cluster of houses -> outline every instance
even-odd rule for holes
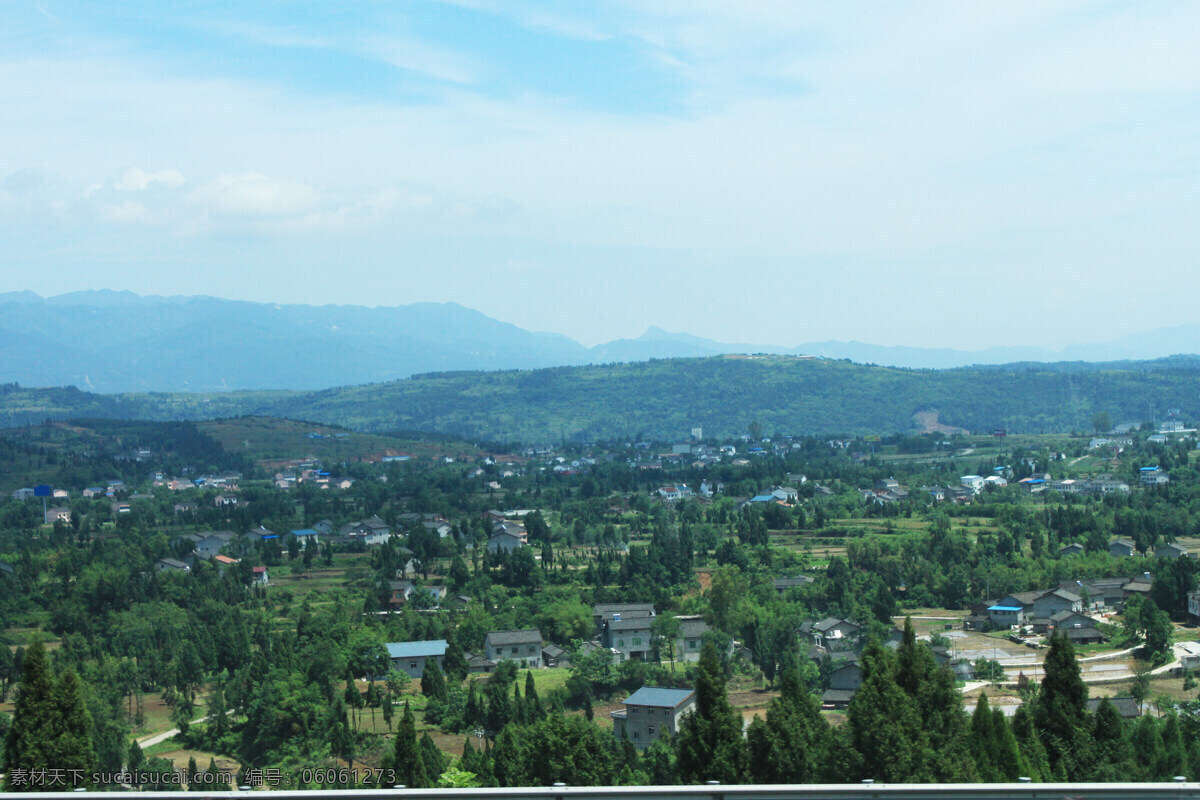
[[[603,651],[615,663],[631,660],[648,660],[657,638],[652,625],[657,614],[652,603],[607,603],[593,606],[593,638],[583,644],[586,651]],[[561,647],[544,641],[538,629],[488,631],[481,654],[466,654],[470,672],[491,672],[500,661],[515,660],[523,668],[566,666],[566,653]],[[704,635],[712,629],[700,616],[680,616],[677,636],[672,646],[677,661],[698,662]],[[401,663],[393,657],[394,667],[418,678],[425,666],[411,651],[418,645],[431,652],[419,658],[439,658],[444,656],[445,642],[437,641],[403,643],[402,651],[406,658],[413,656],[413,661]],[[426,591],[439,600],[446,596],[444,586],[416,586],[409,580],[390,582],[398,604],[410,601],[414,592]]]
[[[695,707],[694,689],[642,687],[623,702],[623,708],[611,713],[616,738],[627,737],[636,748],[643,749],[665,733],[674,736],[682,719]],[[583,646],[585,651],[605,652],[614,662],[648,659],[654,634],[651,627],[656,614],[652,603],[596,604],[593,608],[594,638]],[[468,668],[471,673],[490,673],[501,661],[514,661],[522,668],[534,669],[569,665],[568,655],[561,647],[544,641],[538,629],[488,631],[480,654],[464,653]],[[392,667],[418,680],[430,660],[442,669],[448,644],[444,639],[386,644]],[[680,617],[675,651],[677,660],[692,662],[698,661],[704,634],[711,629],[700,617]]]
[[[1184,558],[1196,558],[1197,554],[1189,551],[1186,547],[1176,543],[1168,543],[1154,549],[1154,556],[1157,560]],[[1109,543],[1108,551],[1111,556],[1119,558],[1125,558],[1132,557],[1136,550],[1136,545],[1131,539],[1119,538]],[[1085,550],[1084,545],[1075,542],[1062,546],[1058,551],[1060,556],[1068,556],[1082,554]]]
[[[1049,473],[1035,473],[1015,483],[1031,495],[1050,490],[1065,494],[1102,496],[1112,493],[1127,493],[1131,490],[1129,483],[1111,475],[1099,475],[1088,478],[1053,480]],[[954,485],[924,487],[924,491],[932,502],[948,501],[959,504],[969,503],[981,492],[990,487],[1004,487],[1009,483],[1004,474],[1008,468],[998,466],[996,474],[985,477],[978,475],[965,475]],[[877,480],[872,488],[859,490],[865,502],[881,505],[897,502],[909,497],[909,490],[892,478]],[[1157,466],[1143,467],[1139,472],[1139,484],[1143,486],[1159,486],[1169,482],[1169,475]]]
[[[963,622],[968,629],[994,628],[999,629],[1026,628],[1035,633],[1063,633],[1075,644],[1103,643],[1107,639],[1097,628],[1096,614],[1121,610],[1130,597],[1148,595],[1153,585],[1153,574],[1143,573],[1137,576],[1064,581],[1052,588],[1010,594],[996,600],[976,604]]]
[[[532,510],[522,509],[511,511],[501,511],[492,509],[484,513],[484,519],[492,524],[487,546],[489,553],[512,552],[528,544],[528,532],[524,525],[509,517],[522,518]]]

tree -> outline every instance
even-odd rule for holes
[[[1066,635],[1054,634],[1049,641],[1049,651],[1044,662],[1045,675],[1033,709],[1033,721],[1047,754],[1050,768],[1056,773],[1062,771],[1070,780],[1080,780],[1086,773],[1088,739],[1092,726],[1086,710],[1088,690],[1083,680],[1073,647]]]
[[[442,672],[433,659],[426,659],[421,679],[421,691],[427,698],[436,699],[444,702],[447,697],[446,683]]]
[[[829,745],[830,731],[828,723],[821,717],[817,701],[803,686],[798,668],[789,665],[781,676],[781,694],[768,707],[765,720],[757,717],[751,724],[747,737],[750,762],[750,774],[756,782],[765,784],[800,783],[820,782],[827,761],[825,754]]]
[[[863,680],[848,707],[848,725],[851,744],[863,760],[864,776],[887,782],[930,782],[933,778],[934,758],[916,701],[898,681],[897,657],[873,642],[864,649],[862,660]],[[905,681],[920,680],[919,670],[906,670]]]
[[[14,785],[12,774],[15,767],[33,770],[42,769],[79,769],[88,774],[95,768],[96,756],[92,738],[92,720],[86,706],[82,685],[73,669],[66,670],[56,681],[51,674],[41,639],[36,639],[25,652],[12,721],[5,739],[5,755],[8,768],[5,778],[5,789],[16,791],[36,791],[43,787]]]
[[[425,788],[429,786],[429,779],[415,730],[415,721],[408,703],[406,700],[402,718],[397,730],[391,766],[395,773],[397,782],[409,788]]]
[[[467,676],[469,669],[463,649],[458,643],[458,637],[451,635],[448,639],[448,643],[445,656],[443,660],[442,667],[445,677],[456,684],[461,683]]]
[[[712,642],[707,642],[702,649],[696,681],[696,706],[692,713],[685,717],[680,727],[677,739],[678,767],[681,781],[694,783],[709,780],[717,780],[723,783],[734,784],[742,781],[746,771],[747,756],[742,735],[742,720],[729,704],[719,654]]]
[[[1110,414],[1104,410],[1093,415],[1093,428],[1096,433],[1105,433],[1112,429],[1112,424]]]
[[[1142,639],[1144,646],[1144,655],[1153,662],[1160,663],[1170,655],[1173,635],[1173,627],[1168,614],[1160,609],[1151,598],[1133,597],[1126,605],[1123,622],[1124,630],[1129,637]]]

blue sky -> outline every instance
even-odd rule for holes
[[[46,295],[90,287],[282,302],[381,305],[453,300],[526,328],[561,332],[591,344],[661,326],[722,340],[790,345],[829,338],[972,349],[997,345],[1093,341],[1161,326],[1199,321],[1200,55],[1186,34],[1200,28],[1200,6],[1190,3],[778,3],[690,1],[580,3],[456,2],[85,3],[9,0],[0,14],[0,291],[29,289]]]

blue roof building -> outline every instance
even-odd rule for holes
[[[447,646],[447,641],[443,639],[385,644],[394,668],[407,674],[411,678],[419,679],[422,675],[427,659],[433,659],[439,668],[443,668],[443,662]]]
[[[619,739],[626,737],[637,749],[643,749],[665,734],[675,735],[682,719],[695,708],[695,690],[654,687],[642,687],[624,701],[624,709],[611,712],[614,725],[614,736]]]

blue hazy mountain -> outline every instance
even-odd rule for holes
[[[1126,336],[1109,342],[1065,347],[1007,347],[975,351],[871,345],[858,342],[823,341],[787,346],[720,342],[652,327],[638,338],[616,340],[589,348],[563,335],[528,331],[454,303],[419,303],[395,307],[281,305],[198,297],[141,296],[127,291],[84,291],[43,298],[31,292],[0,293],[0,382],[17,382],[26,386],[73,386],[104,393],[136,391],[209,391],[231,389],[312,389],[395,380],[419,373],[470,370],[520,369],[739,353],[805,354],[890,366],[939,369],[981,364],[1033,362],[1140,360],[1200,351],[1200,325],[1187,325]]]

